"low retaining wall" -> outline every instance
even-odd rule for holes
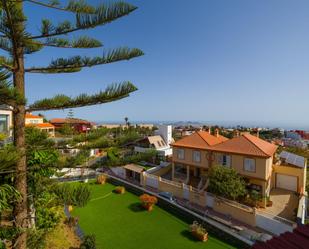
[[[233,205],[233,203],[222,200],[215,198],[214,203],[213,210],[223,214],[228,215],[233,218],[251,226],[254,227],[256,226],[256,220],[255,213],[254,209],[248,209],[242,208],[239,206]]]

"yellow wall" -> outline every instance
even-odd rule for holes
[[[217,199],[214,201],[214,204],[213,209],[218,212],[227,215],[229,215],[235,219],[236,219],[252,226],[256,226],[256,221],[254,209],[253,208],[251,212],[245,209],[238,207],[232,205],[221,201]]]
[[[287,166],[279,165],[274,165],[274,173],[272,176],[272,187],[276,187],[276,173],[292,176],[296,176],[298,179],[298,193],[304,193],[305,189],[306,181],[306,168],[300,168]]]
[[[178,162],[187,165],[187,164],[201,167],[206,168],[208,168],[207,152],[204,150],[193,149],[185,148],[180,148],[180,149],[184,149],[185,152],[185,156],[183,160],[177,158],[177,149],[179,149],[178,147],[173,147],[173,161],[176,162]],[[197,162],[193,161],[193,152],[194,150],[202,152],[201,153],[201,162]]]
[[[264,158],[254,157],[242,155],[230,154],[225,154],[231,156],[231,166],[240,174],[245,176],[257,178],[262,179],[268,179],[271,174],[272,167],[272,158]],[[255,160],[256,171],[254,172],[249,172],[244,170],[244,159],[246,158],[251,158]],[[223,153],[215,153],[215,164],[219,164],[220,160],[219,159],[221,154]]]
[[[179,187],[163,182],[164,181],[159,181],[159,190],[162,192],[169,192],[173,193],[174,196],[181,198],[183,198],[183,189]]]

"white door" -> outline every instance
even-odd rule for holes
[[[285,189],[297,192],[297,177],[293,176],[290,176],[281,174],[277,174],[276,179],[276,187],[279,188]]]

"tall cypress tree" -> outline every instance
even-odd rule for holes
[[[107,4],[102,3],[96,6],[91,5],[84,0],[69,0],[62,4],[57,0],[0,0],[0,48],[7,52],[7,57],[0,56],[0,104],[5,104],[13,107],[14,119],[14,144],[20,155],[16,165],[15,188],[21,195],[20,201],[17,202],[14,208],[15,226],[21,230],[14,247],[20,249],[25,249],[27,240],[26,231],[28,226],[27,181],[27,171],[25,149],[25,112],[54,110],[87,106],[115,101],[128,96],[137,89],[131,82],[124,82],[110,85],[104,90],[92,95],[84,94],[74,97],[70,97],[62,94],[49,98],[45,98],[30,104],[26,103],[25,84],[25,73],[41,73],[45,74],[62,73],[73,73],[81,71],[83,68],[106,64],[129,59],[143,55],[142,51],[136,48],[122,47],[103,51],[102,55],[94,57],[78,56],[66,58],[53,59],[48,66],[25,67],[25,56],[41,51],[44,47],[55,47],[60,49],[89,48],[97,48],[102,46],[102,42],[84,35],[77,38],[71,39],[68,35],[75,32],[90,29],[107,24],[134,11],[136,7],[124,2],[114,2]],[[62,12],[66,12],[75,16],[75,21],[65,21],[55,25],[51,20],[43,19],[41,23],[41,28],[39,34],[32,34],[26,31],[27,18],[24,14],[24,4],[32,4]]]

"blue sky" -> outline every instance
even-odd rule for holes
[[[58,93],[63,93],[73,96],[83,92],[92,93],[105,88],[109,83],[130,80],[140,89],[126,99],[113,103],[74,110],[75,116],[92,120],[109,121],[123,120],[126,115],[131,120],[143,120],[147,121],[160,120],[193,120],[229,123],[252,124],[309,128],[309,117],[308,113],[309,101],[309,1],[305,0],[188,0],[131,0],[139,9],[130,15],[103,27],[85,32],[103,41],[107,49],[122,46],[137,47],[145,51],[145,56],[132,60],[88,69],[76,74],[43,75],[33,74],[27,76],[27,92],[29,102]],[[47,65],[51,58],[81,54],[93,55],[101,54],[102,48],[87,50],[76,49],[68,50],[49,48],[27,58],[27,65]],[[69,18],[70,14],[65,14],[27,4],[26,9],[30,22],[29,29],[36,33],[39,26],[39,20],[43,17],[50,17],[57,23],[65,18]],[[67,111],[46,112],[47,118],[67,116]],[[94,0],[90,3],[100,2]]]

